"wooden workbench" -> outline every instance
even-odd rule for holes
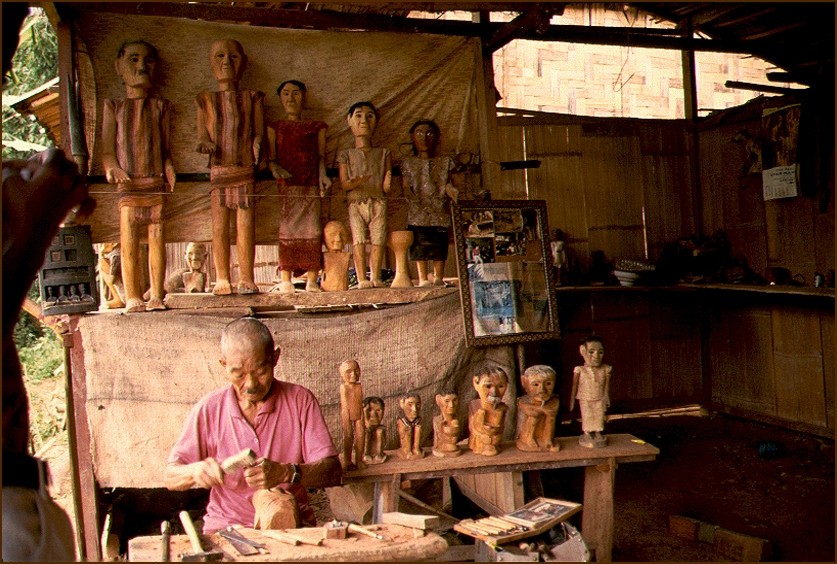
[[[413,529],[397,525],[377,525],[376,531],[390,537],[392,541],[383,541],[360,535],[350,533],[346,539],[323,539],[322,547],[304,544],[293,546],[263,535],[258,530],[243,528],[239,531],[248,538],[264,544],[269,553],[242,557],[230,543],[216,534],[201,537],[205,549],[221,550],[224,554],[223,561],[315,562],[416,561],[435,558],[447,550],[447,542],[438,534],[427,532],[417,537]],[[134,537],[129,541],[128,556],[129,561],[148,562],[160,562],[162,555],[162,539],[160,535]],[[193,553],[187,535],[172,535],[170,541],[171,561],[180,561],[179,555]],[[303,536],[312,540],[322,539],[322,527],[296,529],[292,531],[295,535]]]
[[[560,444],[559,452],[524,452],[517,450],[512,441],[504,443],[501,452],[495,456],[484,456],[475,454],[466,448],[460,457],[438,458],[427,452],[426,458],[405,461],[398,458],[395,451],[387,451],[388,459],[385,463],[369,466],[364,469],[344,473],[344,483],[361,482],[375,482],[373,521],[378,523],[383,512],[397,511],[400,483],[405,480],[452,477],[473,474],[499,473],[508,477],[507,481],[516,491],[510,496],[518,506],[523,504],[523,485],[522,472],[574,467],[585,467],[584,494],[582,516],[582,534],[589,548],[595,551],[597,561],[610,561],[613,541],[614,488],[616,467],[620,463],[651,461],[659,454],[659,449],[631,435],[625,434],[607,435],[608,443],[604,448],[593,449],[581,447],[575,437],[563,437],[555,440]],[[514,508],[502,507],[502,512]]]

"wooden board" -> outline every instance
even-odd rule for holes
[[[607,435],[608,445],[602,448],[592,449],[580,447],[577,437],[561,437],[555,440],[560,444],[559,452],[523,452],[516,449],[512,440],[504,442],[500,453],[495,456],[478,455],[467,449],[459,457],[447,458],[433,457],[426,447],[427,456],[422,459],[405,461],[398,458],[394,451],[387,451],[390,456],[386,462],[363,469],[344,473],[344,482],[388,481],[394,475],[399,475],[401,480],[422,479],[457,475],[462,469],[475,474],[498,472],[508,472],[567,467],[590,466],[611,459],[622,462],[652,461],[659,453],[659,449],[628,434]]]
[[[239,555],[229,542],[215,534],[202,538],[205,550],[209,548],[210,543],[225,553],[223,560],[228,561],[346,562],[377,561],[415,561],[432,558],[443,554],[448,546],[443,538],[431,532],[416,538],[411,528],[391,524],[366,527],[390,537],[392,541],[381,541],[367,536],[350,533],[346,539],[324,539],[321,546],[306,545],[292,546],[269,537],[256,530],[243,528],[239,531],[248,538],[264,544],[270,553],[244,557]],[[128,556],[130,561],[147,562],[161,562],[162,539],[160,535],[135,537],[129,541]],[[187,535],[171,535],[170,551],[172,561],[179,561],[178,555],[193,553]],[[323,538],[322,527],[294,529],[293,534],[315,540]]]

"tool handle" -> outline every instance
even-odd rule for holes
[[[378,539],[382,538],[380,534],[376,533],[358,525],[353,523],[348,523],[348,531],[351,532],[363,534],[370,537]]]
[[[170,524],[168,520],[166,520],[161,523],[162,545],[162,562],[170,562]]]
[[[252,466],[256,459],[255,452],[250,449],[245,449],[223,460],[220,465],[225,473],[229,473],[245,466]]]
[[[291,537],[278,531],[270,530],[263,530],[259,532],[263,535],[285,543],[297,546],[301,544],[300,540],[294,537]]]
[[[180,520],[192,546],[193,551],[196,553],[203,552],[203,548],[201,544],[200,539],[193,522],[187,511],[180,511],[179,516]]]

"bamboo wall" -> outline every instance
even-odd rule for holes
[[[745,148],[732,140],[742,128],[759,135],[763,105],[784,105],[789,101],[774,98],[731,110],[703,123],[698,134],[698,170],[690,170],[690,133],[686,122],[588,118],[538,113],[500,118],[500,161],[540,159],[540,168],[502,173],[500,186],[492,187],[493,198],[547,199],[550,227],[565,231],[568,250],[586,272],[591,250],[604,250],[608,259],[644,257],[656,261],[664,245],[691,234],[710,234],[721,228],[728,234],[734,254],[743,256],[754,271],[761,274],[766,266],[783,266],[804,276],[809,287],[814,273],[834,268],[834,223],[833,178],[825,186],[804,184],[798,197],[764,202],[760,174],[744,174]],[[705,290],[698,295],[665,291],[594,290],[558,290],[561,343],[544,343],[538,352],[562,374],[562,397],[566,398],[573,366],[579,363],[578,338],[593,331],[605,337],[607,345],[606,361],[614,365],[613,400],[615,407],[701,401],[715,408],[826,435],[834,434],[834,293],[807,297],[713,293]],[[701,188],[693,189],[693,172],[697,173]]]

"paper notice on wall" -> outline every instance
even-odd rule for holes
[[[764,201],[797,196],[797,165],[790,165],[788,166],[780,166],[762,171]]]

